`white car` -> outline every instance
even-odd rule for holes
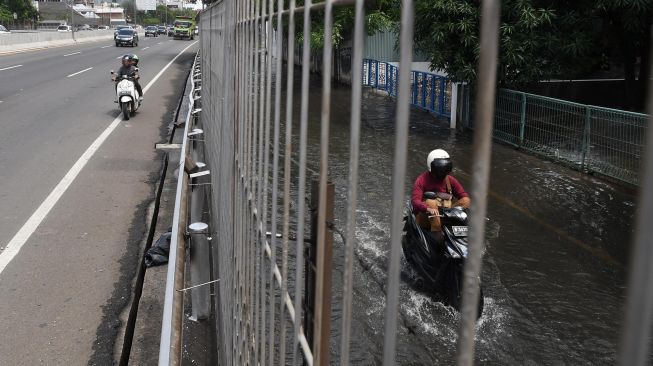
[[[67,25],[59,25],[57,29],[58,32],[70,32],[72,31],[72,27]]]
[[[9,30],[2,25],[0,25],[0,34],[9,34],[10,32]]]

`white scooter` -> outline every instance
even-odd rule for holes
[[[124,120],[129,120],[131,115],[132,117],[141,105],[140,96],[135,87],[135,78],[132,76],[123,75],[121,80],[117,84],[116,91],[117,97],[117,101],[122,112]],[[113,70],[111,71],[112,79],[113,81],[117,81]]]

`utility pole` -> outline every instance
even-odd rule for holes
[[[71,0],[71,33],[73,41],[75,41],[75,37],[74,32],[75,34],[74,23],[74,0]]]

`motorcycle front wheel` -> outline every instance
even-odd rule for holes
[[[121,109],[122,109],[123,119],[125,120],[129,120],[130,118],[130,112],[129,103],[123,103]]]

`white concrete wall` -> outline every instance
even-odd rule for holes
[[[91,31],[81,31],[74,34],[75,40],[73,40],[71,32],[48,32],[18,33],[4,34],[0,35],[0,54],[3,53],[17,51],[34,48],[53,47],[88,42],[105,39],[113,39],[113,30],[93,30]]]

